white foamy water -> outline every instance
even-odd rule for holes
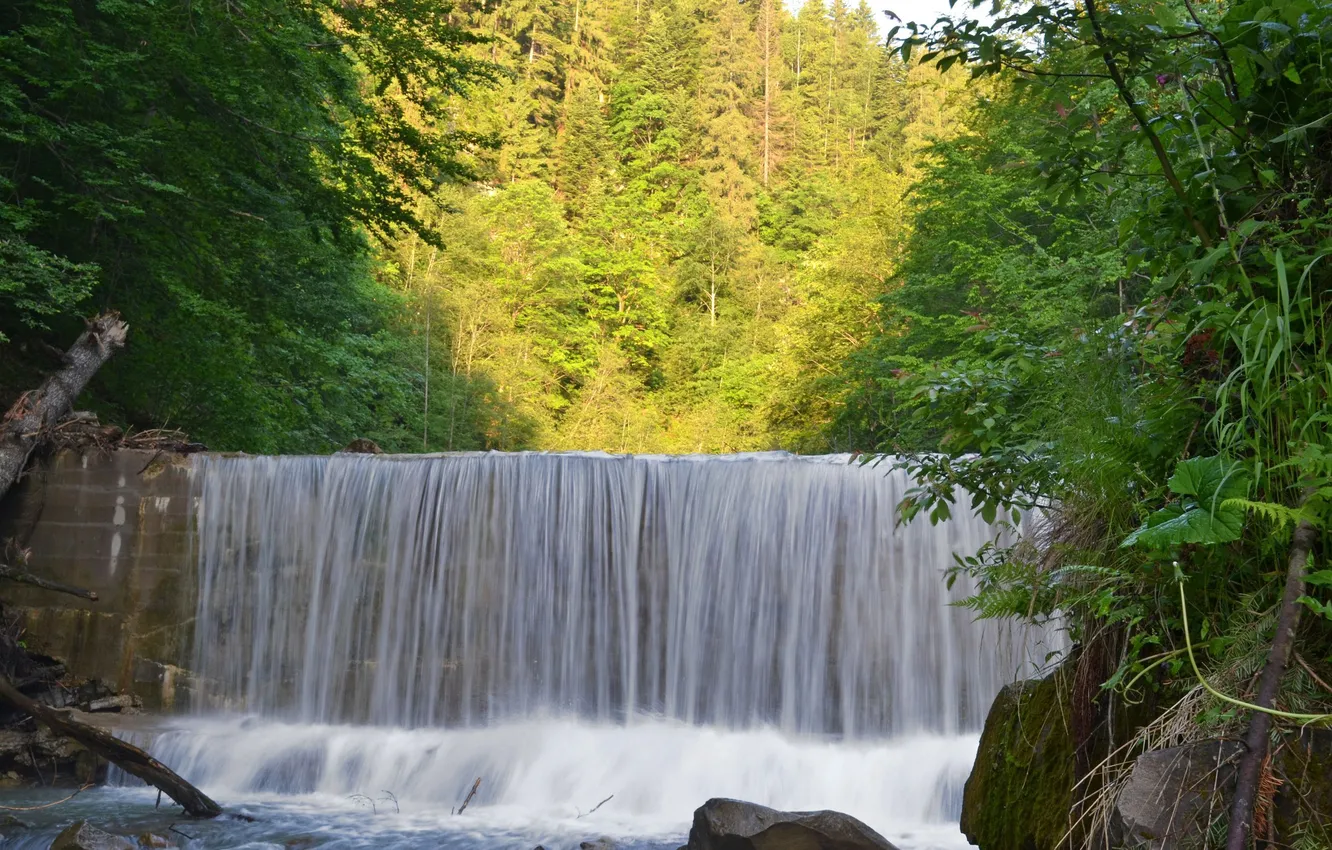
[[[975,736],[924,736],[850,746],[839,742],[790,737],[772,729],[733,731],[651,719],[629,726],[610,726],[572,719],[540,719],[463,729],[406,729],[288,724],[249,718],[190,722],[157,736],[152,751],[199,785],[226,798],[269,801],[296,794],[310,803],[345,809],[370,806],[350,795],[363,794],[375,799],[378,811],[444,815],[459,804],[477,776],[483,781],[466,813],[477,827],[503,831],[607,833],[641,839],[682,837],[692,810],[710,796],[758,800],[783,809],[835,808],[855,815],[888,835],[929,834],[951,819],[974,754]],[[589,811],[610,796],[600,810]]]
[[[339,824],[338,846],[557,846],[607,833],[643,847],[680,843],[693,810],[711,796],[731,796],[785,809],[831,808],[851,813],[908,848],[961,846],[955,821],[984,713],[997,690],[1057,647],[1058,635],[978,623],[950,603],[972,591],[965,578],[949,591],[943,577],[955,554],[971,554],[997,533],[961,505],[952,522],[894,527],[894,509],[910,485],[904,474],[838,457],[800,458],[779,454],[707,457],[470,454],[434,457],[200,457],[197,462],[199,592],[195,668],[203,679],[199,715],[151,739],[152,752],[224,802],[262,807],[288,830],[322,817]],[[389,791],[400,800],[395,825],[382,819],[389,802],[364,822],[356,810]],[[477,776],[482,788],[461,820],[448,814]],[[600,811],[578,817],[612,794]]]

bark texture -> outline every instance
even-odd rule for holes
[[[116,313],[106,313],[89,322],[87,328],[65,354],[63,368],[49,376],[39,388],[20,397],[0,421],[0,496],[4,495],[22,473],[33,450],[48,431],[63,417],[71,412],[74,402],[100,367],[125,343],[128,327]]]

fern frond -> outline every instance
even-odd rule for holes
[[[1296,525],[1302,521],[1307,521],[1316,526],[1321,526],[1321,519],[1315,513],[1304,508],[1292,508],[1281,504],[1263,501],[1255,501],[1243,498],[1231,498],[1223,501],[1222,508],[1238,508],[1256,514],[1272,523],[1280,529]]]

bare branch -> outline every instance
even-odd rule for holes
[[[94,601],[99,600],[96,592],[68,585],[42,578],[33,574],[4,564],[0,564],[0,579],[8,580],[31,585],[55,592],[68,594]]]

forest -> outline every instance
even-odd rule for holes
[[[533,448],[631,451],[846,450],[875,438],[845,424],[846,358],[888,330],[880,317],[912,227],[906,193],[930,160],[929,145],[960,134],[977,101],[960,74],[946,75],[887,50],[882,27],[867,5],[805,3],[796,14],[779,3],[534,0],[457,4],[392,0],[348,9],[336,3],[246,2],[193,5],[19,2],[3,13],[4,180],[3,385],[7,396],[29,386],[84,313],[115,308],[137,329],[133,346],[97,380],[91,404],[106,419],[144,428],[179,427],[215,449],[322,453],[363,436],[400,451]]]
[[[916,476],[900,515],[946,521],[964,490],[985,520],[1017,524],[1034,508],[1050,519],[1040,535],[957,558],[982,588],[968,603],[983,617],[1066,618],[1100,713],[1149,700],[1160,717],[1187,715],[1191,734],[1244,737],[1252,754],[1332,711],[1332,582],[1325,529],[1332,514],[1328,289],[1332,278],[1332,7],[1318,0],[1060,0],[985,4],[989,14],[900,23],[843,0],[787,6],[775,0],[237,0],[156,2],[17,0],[0,13],[0,396],[9,401],[49,368],[89,314],[117,309],[132,328],[128,347],[97,376],[86,402],[108,422],[183,429],[215,450],[323,454],[363,436],[391,451],[572,449],[651,453],[764,451],[889,453]],[[1242,763],[1230,847],[1271,820],[1270,766],[1258,754]],[[1301,846],[1327,846],[1326,822],[1300,821]]]

